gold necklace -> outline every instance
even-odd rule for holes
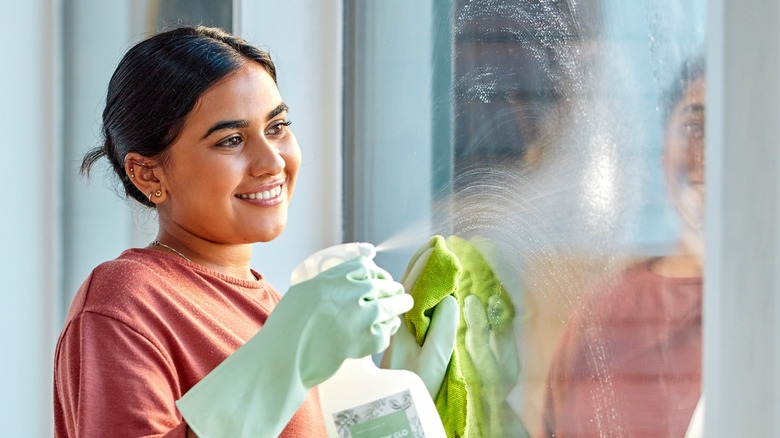
[[[153,240],[150,244],[150,245],[155,246],[161,246],[170,250],[173,252],[186,260],[191,262],[191,260],[179,251],[172,247],[156,240]]]

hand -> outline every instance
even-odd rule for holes
[[[482,403],[483,423],[486,436],[502,436],[527,437],[528,435],[521,421],[505,400],[517,383],[520,369],[516,342],[511,323],[495,330],[490,324],[488,318],[489,310],[494,303],[483,303],[481,299],[475,295],[467,295],[464,300],[464,318],[466,325],[465,344],[467,353],[479,377],[478,403]],[[499,299],[495,295],[490,299]]]
[[[416,373],[424,382],[431,396],[435,400],[443,382],[455,344],[457,327],[459,320],[459,311],[456,299],[451,295],[445,297],[440,303],[435,306],[430,326],[422,346],[418,344],[414,336],[408,328],[401,328],[391,339],[389,348],[384,353],[380,367],[388,369],[405,369]]]
[[[306,281],[292,286],[269,318],[263,330],[277,325],[283,330],[287,345],[298,350],[301,358],[301,375],[306,385],[310,387],[317,385],[332,375],[346,358],[359,358],[383,351],[389,345],[391,336],[396,333],[401,323],[399,315],[413,307],[413,298],[405,293],[402,284],[393,281],[389,273],[376,266],[372,260],[361,256],[331,268]],[[290,334],[299,332],[297,342],[290,343]]]
[[[310,389],[333,375],[346,358],[358,358],[377,353],[386,348],[392,335],[400,325],[400,314],[409,310],[413,304],[411,296],[404,294],[402,285],[393,281],[389,274],[376,266],[371,259],[362,256],[338,265],[290,288],[273,311],[260,331],[185,394],[176,404],[192,431],[200,436],[217,437],[277,436],[305,399]]]

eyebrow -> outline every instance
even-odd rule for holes
[[[682,111],[688,113],[696,113],[703,112],[706,110],[705,109],[704,105],[700,104],[692,104],[682,108]]]
[[[276,107],[268,113],[267,118],[268,119],[270,119],[284,112],[285,112],[289,111],[289,107],[283,102]]]
[[[246,120],[227,120],[218,122],[208,129],[202,138],[205,139],[213,133],[224,129],[245,128],[249,126],[249,122]],[[289,110],[289,107],[283,102],[282,102],[269,112],[265,118],[269,119],[273,118],[280,114]]]

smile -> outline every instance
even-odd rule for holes
[[[262,200],[266,200],[278,197],[281,193],[282,189],[280,185],[268,190],[266,190],[254,193],[240,194],[234,195],[241,199],[247,199],[256,200],[254,199]]]

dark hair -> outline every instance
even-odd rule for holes
[[[677,73],[661,96],[663,112],[662,116],[664,125],[667,123],[676,106],[689,86],[695,81],[706,74],[706,66],[704,54],[696,54],[683,62],[680,66]]]
[[[84,156],[80,171],[87,176],[96,161],[105,156],[109,161],[124,187],[126,195],[149,207],[155,206],[129,179],[123,167],[126,154],[134,152],[146,157],[153,157],[159,165],[165,159],[163,154],[179,135],[185,119],[203,93],[216,82],[250,62],[257,62],[276,80],[276,70],[269,54],[249,44],[243,39],[216,28],[186,26],[159,33],[137,44],[126,53],[118,65],[109,83],[103,115],[103,142]]]

